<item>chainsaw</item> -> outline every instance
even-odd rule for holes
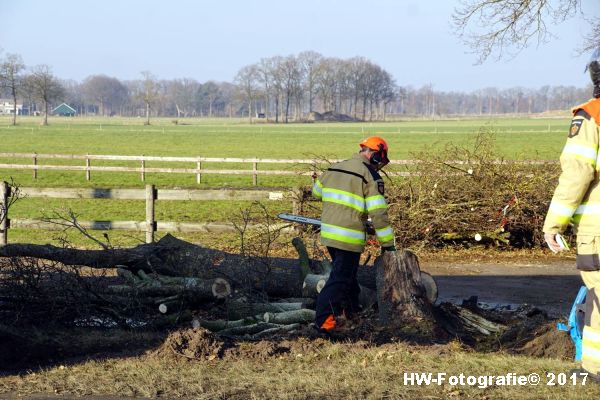
[[[436,282],[430,274],[420,271],[421,275],[421,281],[426,292],[426,296],[430,303],[434,304],[438,296],[438,290]],[[278,214],[278,218],[288,221],[318,227],[320,228],[322,222],[318,219],[285,213]],[[371,222],[367,220],[366,229],[367,233],[371,234],[375,234],[375,230]]]
[[[288,221],[303,224],[314,226],[320,228],[321,222],[319,219],[311,218],[298,215],[285,213],[280,213],[282,214],[278,214],[278,218]],[[375,235],[376,233],[371,221],[367,221],[365,227],[367,233],[371,235]]]

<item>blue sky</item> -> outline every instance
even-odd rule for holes
[[[326,56],[340,57],[365,56],[392,73],[399,85],[418,87],[430,83],[438,90],[470,91],[492,86],[503,88],[518,86],[536,88],[545,85],[587,85],[588,77],[582,72],[588,56],[575,52],[588,25],[578,17],[551,29],[556,36],[550,43],[532,47],[510,60],[489,60],[482,65],[475,65],[476,59],[452,32],[450,16],[458,1],[360,0],[310,0],[296,1],[272,0],[238,1],[230,0],[208,1],[106,0],[93,2],[68,0],[2,0],[0,6],[0,47],[7,53],[20,53],[27,65],[48,64],[59,78],[81,80],[90,75],[101,73],[121,79],[139,79],[141,71],[147,70],[164,79],[189,77],[199,80],[231,81],[240,68],[268,56],[296,54],[304,50],[314,50]],[[600,0],[583,0],[584,10],[600,18]]]

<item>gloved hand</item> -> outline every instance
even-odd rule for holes
[[[382,247],[381,250],[382,253],[388,251],[395,251],[397,250],[395,246],[385,246],[387,247]]]
[[[564,242],[564,239],[557,237],[558,234],[550,233],[545,233],[544,236],[545,239],[547,244],[551,251],[555,253],[557,253],[568,248]],[[558,240],[562,240],[564,244],[559,243]]]

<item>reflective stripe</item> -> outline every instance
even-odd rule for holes
[[[587,146],[582,144],[574,143],[567,143],[563,150],[563,155],[573,155],[586,161],[595,166],[597,161],[598,155],[598,148],[594,146]]]
[[[600,343],[600,332],[596,330],[595,330],[589,326],[584,326],[583,331],[583,337],[584,339],[588,339],[592,341]]]
[[[394,239],[394,233],[391,227],[387,227],[385,228],[376,230],[376,234],[380,242],[385,242],[390,241]]]
[[[387,208],[387,204],[385,199],[384,196],[378,195],[374,196],[372,196],[365,199],[367,211],[372,211],[376,209],[378,209]]]
[[[599,350],[600,352],[600,343],[598,342],[592,341],[591,339],[584,337],[583,336],[582,347],[584,349],[588,349]]]
[[[321,226],[321,236],[326,238],[335,240],[346,243],[363,245],[366,243],[366,239],[365,232],[357,230],[350,229],[328,224],[322,223]]]
[[[549,208],[549,212],[553,213],[554,214],[570,218],[575,212],[576,208],[562,204],[556,201],[552,201]]]
[[[596,362],[600,362],[600,350],[595,349],[588,346],[585,346],[585,342],[583,342],[582,345],[582,359]]]
[[[312,190],[314,196],[319,198],[322,197],[322,186],[321,182],[317,179],[314,184]]]
[[[591,361],[596,362],[600,362],[600,331],[597,330],[589,326],[584,326],[583,330],[582,351],[582,358]]]
[[[322,193],[323,199],[322,197],[323,202],[330,202],[347,206],[356,210],[360,212],[365,212],[365,203],[363,198],[352,193],[335,189],[327,188],[323,188]]]
[[[597,203],[593,204],[585,203],[583,203],[576,209],[575,214],[600,214],[600,204]]]

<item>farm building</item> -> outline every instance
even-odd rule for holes
[[[66,103],[62,103],[62,104],[53,109],[52,112],[53,115],[64,116],[75,116],[76,114],[76,110],[67,104]]]
[[[12,115],[14,110],[14,104],[12,100],[10,99],[0,99],[0,115]],[[23,115],[28,114],[28,109],[21,104],[17,103],[16,107],[16,111],[17,115]]]

